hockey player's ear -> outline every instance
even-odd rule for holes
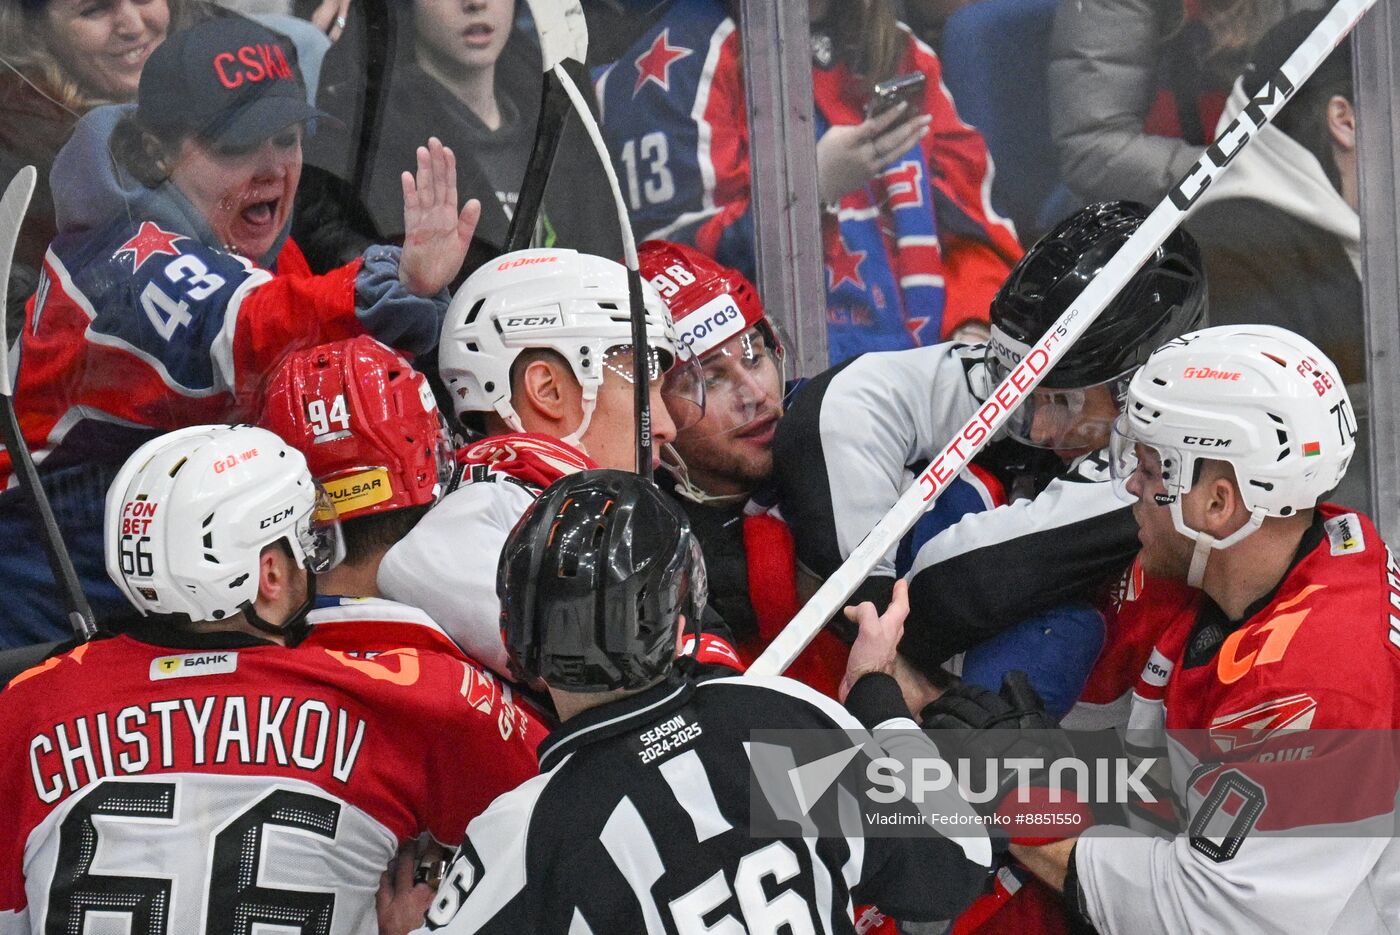
[[[1193,527],[1209,533],[1217,539],[1223,538],[1237,530],[1249,517],[1249,512],[1242,499],[1233,469],[1228,463],[1220,461],[1207,461],[1202,464],[1200,478],[1193,486],[1193,492],[1198,490],[1199,494],[1193,498],[1201,515],[1194,518],[1187,516],[1188,521]]]
[[[1356,144],[1356,114],[1352,102],[1342,95],[1333,95],[1328,101],[1326,107],[1327,126],[1330,139],[1335,146],[1347,152],[1355,151]]]
[[[306,580],[305,573],[282,541],[265,546],[260,555],[259,564],[259,588],[255,606],[259,616],[278,626],[305,598]]]
[[[518,393],[523,399],[513,401],[514,407],[523,416],[530,411],[552,422],[562,422],[574,415],[574,411],[580,404],[581,390],[564,363],[548,359],[537,359],[529,362],[521,373],[518,385]]]

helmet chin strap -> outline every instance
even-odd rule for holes
[[[244,609],[243,614],[248,623],[261,632],[284,639],[287,646],[294,646],[301,642],[309,632],[309,626],[306,617],[314,605],[317,595],[317,575],[307,567],[307,592],[305,600],[292,612],[284,623],[279,626],[270,623],[258,615],[251,601]]]
[[[1187,575],[1187,586],[1197,589],[1203,589],[1204,576],[1211,551],[1230,547],[1259,529],[1268,512],[1261,506],[1253,509],[1249,518],[1239,529],[1222,539],[1217,539],[1208,533],[1194,529],[1187,524],[1182,513],[1184,491],[1173,498],[1170,508],[1174,524],[1178,532],[1194,540],[1192,555]]]
[[[596,406],[597,386],[584,387],[582,402],[582,419],[576,430],[561,439],[561,441],[578,449],[586,454],[588,453],[582,442],[582,437],[588,430]]]
[[[1217,540],[1207,533],[1197,531],[1195,535],[1195,542],[1187,576],[1187,583],[1189,587],[1202,590],[1206,566],[1211,552],[1216,545]]]
[[[524,432],[525,430],[519,417],[508,398],[502,398],[496,402],[495,409],[497,413],[511,428],[515,432]]]
[[[596,406],[597,386],[587,386],[583,388],[582,405],[582,419],[576,430],[559,440],[575,448],[587,454],[581,440],[588,429]],[[516,411],[506,398],[496,402],[496,412],[514,431],[522,433],[526,431]]]
[[[676,481],[675,494],[699,505],[732,503],[747,499],[749,494],[711,495],[693,483],[690,477],[684,461],[672,444],[668,443],[662,447],[662,462],[671,472]]]

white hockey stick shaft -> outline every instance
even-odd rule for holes
[[[629,215],[610,155],[583,93],[563,66],[564,61],[572,59],[581,65],[585,63],[588,42],[586,22],[579,0],[527,0],[534,18],[541,45],[547,82],[551,75],[567,96],[590,138],[607,178],[618,215],[628,276],[633,346],[638,349],[647,347],[644,305],[636,246]],[[649,366],[648,355],[638,352],[633,355],[634,406],[636,413],[636,472],[650,479],[652,455]],[[533,219],[522,215],[512,221],[512,247],[520,247],[529,234],[518,224],[533,223]],[[533,188],[532,204],[537,209],[543,196],[545,178],[526,179]],[[557,147],[563,124],[550,128],[550,146]],[[545,127],[541,127],[537,147],[544,145]],[[527,201],[523,189],[518,210],[525,209]]]
[[[12,473],[30,496],[44,549],[56,587],[60,591],[71,626],[79,639],[86,641],[96,634],[95,618],[69,555],[21,429],[14,400],[14,377],[8,357],[9,344],[5,316],[8,294],[8,282],[19,231],[36,184],[37,174],[33,166],[25,166],[9,184],[0,202],[0,439],[10,456]]]
[[[749,675],[763,676],[783,673],[862,582],[882,557],[894,547],[997,431],[1182,221],[1197,199],[1345,37],[1376,0],[1339,0],[1310,35],[1252,99],[1092,281],[939,454],[747,671]]]
[[[645,314],[636,242],[630,222],[630,217],[617,174],[598,125],[577,85],[563,68],[556,64],[554,71],[573,104],[598,155],[610,187],[618,216],[624,251],[624,261],[628,271],[633,347],[639,349],[648,347],[645,326]],[[633,378],[634,406],[637,418],[636,447],[636,472],[650,480],[652,476],[652,447],[649,370],[649,356],[639,351],[633,354],[634,366]]]
[[[7,309],[9,277],[19,235],[32,195],[37,183],[37,170],[32,166],[23,166],[9,182],[0,201],[0,395],[13,396],[14,385],[9,356],[9,339],[5,317]]]

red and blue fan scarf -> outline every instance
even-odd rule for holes
[[[838,216],[823,216],[823,240],[828,300],[828,335],[830,359],[836,362],[869,350],[899,350],[940,341],[946,293],[926,139],[894,158],[878,177],[841,198]],[[828,69],[813,68],[818,139],[835,125],[854,125],[865,119],[859,103],[866,96],[843,63]]]

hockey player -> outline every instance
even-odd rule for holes
[[[461,651],[423,610],[383,599],[375,578],[386,551],[404,537],[448,488],[456,465],[447,432],[426,378],[397,353],[366,335],[290,354],[268,378],[260,423],[302,453],[314,478],[326,489],[338,516],[346,545],[345,560],[318,578],[317,606],[307,616],[320,646],[334,634],[338,645],[362,651],[385,641],[397,645],[422,645],[455,654]]]
[[[475,272],[455,295],[442,331],[438,367],[459,418],[486,437],[458,451],[461,473],[458,485],[385,555],[378,572],[379,590],[386,596],[426,610],[470,656],[503,675],[509,674],[500,638],[494,564],[509,531],[540,491],[565,474],[598,466],[626,469],[635,467],[631,330],[626,268],[616,262],[566,249],[541,249],[507,254]],[[667,372],[678,362],[674,332],[664,304],[650,287],[645,287],[648,367],[652,378],[652,431],[656,454],[676,436],[675,414],[683,424],[699,416],[703,391],[694,368],[676,370],[692,381],[684,386]]]
[[[1178,232],[1169,238],[1051,372],[1009,423],[1010,439],[996,442],[978,460],[997,474],[1014,503],[967,517],[922,543],[916,538],[909,572],[912,613],[901,652],[926,672],[979,643],[980,672],[964,670],[963,676],[995,691],[1007,669],[1023,669],[1054,710],[1065,712],[1078,698],[1103,641],[1102,624],[1086,601],[1108,608],[1103,592],[1124,573],[1138,547],[1130,512],[1110,489],[1106,445],[1124,385],[1153,349],[1199,323],[1207,300],[1198,252],[1188,234]],[[1147,209],[1122,202],[1089,206],[1064,221],[1026,253],[993,303],[991,340],[985,345],[946,344],[902,352],[866,355],[812,380],[792,401],[775,441],[775,463],[783,513],[793,530],[800,562],[820,579],[830,574],[886,513],[915,475],[977,412],[996,405],[987,396],[1139,226]],[[1112,668],[1113,651],[1098,665],[1129,675],[1101,688],[1091,679],[1094,700],[1109,702],[1125,695],[1152,642],[1128,646],[1134,665]],[[857,599],[882,600],[896,576],[896,554],[889,555],[857,593]],[[1110,649],[1123,636],[1110,626]],[[1047,611],[1055,617],[1021,623]]]
[[[251,427],[199,426],[160,436],[141,447],[118,473],[106,504],[107,563],[113,580],[145,618],[128,632],[83,644],[19,675],[0,695],[0,781],[9,802],[0,836],[0,932],[11,935],[60,931],[207,932],[290,926],[307,931],[369,935],[376,930],[375,889],[398,844],[425,831],[455,846],[472,814],[534,772],[531,741],[517,729],[517,713],[461,659],[413,646],[378,652],[333,651],[307,642],[295,647],[319,575],[334,567],[342,546],[333,510],[298,453],[269,432]]]
[[[685,244],[649,240],[638,248],[641,272],[663,297],[677,326],[678,342],[697,357],[705,379],[705,412],[698,422],[680,432],[662,456],[673,494],[688,517],[705,556],[713,603],[735,637],[738,654],[746,664],[758,655],[799,610],[801,599],[792,534],[774,508],[772,445],[783,406],[783,348],[751,282],[741,274]],[[848,642],[826,629],[785,673],[834,697],[844,671]],[[958,480],[936,507],[927,523],[947,526],[969,509],[986,509],[994,503],[983,484]]]
[[[852,898],[876,901],[913,922],[947,918],[967,902],[986,877],[991,848],[982,832],[968,838],[968,850],[941,836],[803,838],[795,825],[791,837],[754,837],[748,748],[752,730],[912,725],[890,670],[906,605],[902,587],[883,618],[868,603],[859,610],[861,634],[850,655],[846,704],[861,722],[833,701],[789,679],[692,678],[676,669],[680,633],[705,604],[705,568],[682,513],[649,483],[623,471],[589,471],[565,477],[538,498],[512,533],[501,558],[502,633],[517,674],[546,683],[564,722],[540,747],[543,775],[501,798],[473,823],[429,911],[427,932],[642,933],[728,931],[856,932],[849,909]]]
[[[85,115],[53,166],[59,228],[20,336],[16,394],[20,424],[99,622],[126,611],[128,605],[103,574],[100,502],[119,465],[145,440],[181,426],[251,417],[257,383],[288,349],[368,332],[414,354],[433,349],[447,298],[444,290],[462,264],[480,207],[471,202],[458,213],[453,156],[434,141],[419,150],[418,172],[404,182],[405,246],[369,246],[360,259],[316,277],[286,232],[300,177],[303,124],[319,112],[309,106],[293,49],[285,39],[245,19],[218,17],[168,37],[146,61],[138,104],[98,108]],[[0,648],[69,635],[51,572],[35,550],[12,550],[0,556],[8,598],[0,612]],[[38,541],[28,506],[13,484],[8,453],[0,452],[0,537],[10,541]]]
[[[1335,365],[1312,344],[1278,327],[1239,325],[1206,329],[1165,345],[1132,380],[1114,438],[1114,474],[1132,499],[1148,578],[1135,612],[1163,617],[1164,630],[1133,696],[1133,724],[1164,747],[1169,731],[1173,749],[1166,783],[1188,835],[1162,839],[1092,829],[1075,839],[1012,851],[1041,877],[1060,888],[1103,935],[1243,931],[1367,933],[1394,931],[1400,899],[1400,845],[1393,836],[1397,778],[1392,735],[1400,720],[1400,656],[1392,609],[1400,598],[1400,571],[1375,526],[1363,515],[1321,501],[1343,477],[1354,452],[1355,417]],[[1197,590],[1184,604],[1155,588],[1183,581]]]

